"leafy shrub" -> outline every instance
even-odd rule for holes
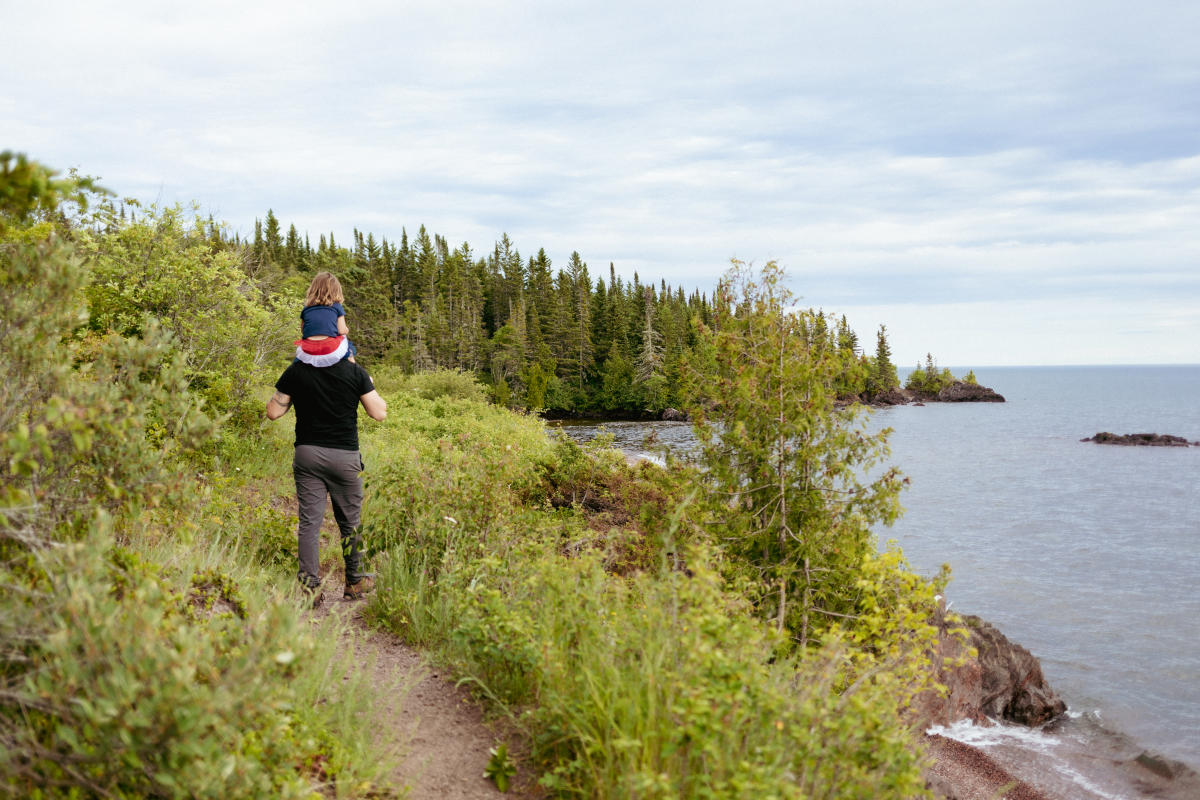
[[[404,383],[404,389],[424,399],[431,400],[442,398],[483,402],[488,398],[488,391],[472,373],[450,369],[438,369],[412,374]]]
[[[183,209],[177,206],[163,209],[151,208],[135,223],[110,219],[102,232],[79,231],[79,250],[89,261],[94,276],[86,288],[90,330],[103,334],[111,332],[124,336],[142,336],[150,319],[169,330],[184,366],[189,384],[217,414],[230,414],[234,425],[241,427],[253,422],[262,411],[244,391],[257,369],[285,355],[298,325],[288,304],[280,297],[262,292],[242,269],[237,252],[212,246],[198,217],[189,221]]]
[[[112,511],[133,498],[149,506],[171,497],[180,484],[180,474],[171,466],[171,457],[211,436],[215,428],[185,384],[182,365],[171,357],[175,340],[155,324],[148,325],[139,339],[109,336],[91,338],[80,345],[69,336],[84,317],[80,293],[89,276],[71,247],[53,235],[34,244],[0,243],[0,284],[11,299],[0,310],[0,322],[10,354],[6,377],[0,390],[0,461],[8,467],[0,478],[2,526],[10,536],[32,536],[35,525],[44,534],[71,526],[79,529],[98,510]]]
[[[273,605],[251,615],[228,575],[212,571],[192,576],[185,592],[176,591],[158,570],[127,553],[105,557],[105,536],[99,535],[45,558],[45,581],[31,594],[3,593],[6,644],[23,641],[20,659],[5,647],[1,766],[3,790],[27,796],[88,794],[121,797],[308,797],[326,779],[305,771],[315,755],[328,762],[339,746],[297,712],[297,693],[291,681],[314,652],[315,643],[289,605]]]
[[[720,552],[677,544],[683,526],[697,524],[672,501],[652,506],[657,538],[643,540],[642,569],[614,575],[608,542],[628,533],[622,528],[590,529],[583,502],[553,503],[575,486],[580,500],[590,492],[621,493],[619,466],[572,444],[550,441],[536,422],[484,406],[405,399],[371,440],[382,464],[371,479],[373,512],[364,517],[389,544],[368,616],[408,639],[438,649],[459,676],[511,714],[528,734],[543,784],[562,797],[910,797],[922,794],[918,755],[900,718],[900,696],[922,682],[908,669],[921,645],[911,632],[928,585],[893,581],[892,561],[873,562],[854,591],[871,618],[851,631],[828,630],[823,648],[786,659],[777,635],[754,618],[742,594],[719,578]],[[913,588],[919,592],[893,624],[890,613]]]
[[[918,364],[906,380],[904,388],[929,395],[935,395],[943,389],[954,383],[956,379],[948,368],[938,369],[937,365],[931,354],[927,354],[925,365]]]

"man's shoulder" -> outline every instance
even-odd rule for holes
[[[344,370],[343,375],[349,380],[353,382],[360,394],[366,394],[374,389],[374,383],[367,370],[357,363],[344,359],[336,365]]]
[[[373,382],[367,370],[359,364],[348,359],[343,359],[333,366],[323,369],[330,370],[329,375],[336,375],[339,380],[348,381],[359,387],[366,385],[373,388]]]

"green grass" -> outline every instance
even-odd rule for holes
[[[867,680],[845,691],[857,657],[849,640],[792,658],[721,577],[720,556],[689,520],[673,476],[625,466],[619,455],[588,452],[566,441],[552,441],[539,421],[468,400],[393,394],[380,382],[391,406],[388,421],[366,434],[371,486],[366,517],[381,584],[367,611],[372,621],[431,651],[500,712],[511,716],[533,746],[529,764],[557,797],[908,797],[924,795],[918,757],[888,681]]]

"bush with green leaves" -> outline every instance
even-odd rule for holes
[[[135,798],[314,797],[336,792],[340,778],[351,782],[341,792],[352,795],[364,769],[351,763],[364,747],[329,728],[326,713],[312,705],[312,679],[326,672],[331,662],[330,642],[320,642],[289,601],[268,602],[242,594],[233,575],[214,569],[176,576],[129,551],[113,547],[102,529],[78,543],[37,554],[42,579],[0,596],[5,644],[0,712],[0,793],[31,797],[90,796]],[[335,704],[342,687],[335,675],[320,692]]]
[[[887,429],[872,434],[862,422],[863,407],[838,408],[836,382],[854,353],[829,345],[824,317],[812,311],[794,310],[779,267],[771,261],[757,274],[736,261],[716,293],[713,327],[705,329],[692,369],[690,413],[701,445],[703,470],[694,473],[698,487],[712,502],[710,527],[730,558],[730,569],[742,573],[761,613],[803,646],[820,640],[823,630],[858,613],[856,581],[864,559],[875,551],[874,524],[888,524],[900,514],[899,496],[902,480],[897,470],[889,468],[869,481],[864,476],[887,455]]]
[[[435,369],[410,375],[400,383],[400,390],[409,392],[428,401],[443,398],[468,400],[480,402],[487,399],[488,389],[471,373],[460,370],[448,369]],[[376,378],[381,378],[377,373]]]
[[[628,531],[592,528],[593,513],[582,503],[555,503],[556,487],[601,484],[584,473],[617,469],[621,459],[584,466],[588,450],[549,441],[540,422],[478,404],[404,400],[394,403],[395,414],[366,437],[379,463],[371,479],[369,524],[390,544],[379,557],[380,587],[368,609],[369,617],[414,643],[434,648],[461,678],[511,716],[528,737],[542,783],[560,797],[910,797],[923,795],[919,755],[901,719],[900,694],[923,682],[890,669],[913,664],[911,633],[932,587],[909,573],[895,571],[898,562],[869,554],[851,579],[864,620],[850,630],[826,628],[823,647],[786,656],[782,637],[755,617],[743,591],[720,578],[729,555],[695,541],[704,535],[682,495],[658,508],[655,535],[644,538],[650,561],[642,569],[616,573],[599,540],[620,540]]]
[[[918,363],[905,382],[905,388],[926,395],[935,395],[943,389],[951,385],[957,380],[948,368],[939,369],[931,354],[927,354],[924,366]]]
[[[0,284],[7,298],[0,311],[0,333],[11,350],[0,400],[0,794],[27,797],[293,797],[371,795],[376,760],[361,731],[369,714],[333,658],[332,637],[317,641],[291,599],[263,592],[254,578],[259,569],[240,566],[231,528],[255,525],[253,515],[237,514],[237,525],[201,520],[200,488],[185,456],[218,429],[190,388],[178,338],[151,318],[134,334],[76,335],[88,319],[84,293],[92,276],[77,249],[58,229],[50,198],[68,189],[11,192],[5,182],[47,172],[0,170]],[[17,205],[37,196],[38,209],[23,215]]]
[[[179,473],[169,462],[173,454],[192,447],[213,434],[215,427],[185,383],[183,366],[174,356],[174,339],[156,324],[150,324],[138,339],[112,335],[88,340],[85,346],[71,336],[86,317],[81,295],[90,275],[72,247],[52,232],[37,242],[8,241],[0,243],[0,285],[10,299],[0,311],[0,328],[10,352],[6,378],[0,390],[0,462],[6,467],[0,478],[0,504],[8,537],[37,526],[42,532],[81,525],[89,515],[131,501],[152,505],[170,496],[179,485]]]
[[[260,409],[244,392],[258,369],[281,361],[298,333],[298,302],[293,310],[282,298],[257,286],[242,268],[241,253],[214,245],[205,234],[203,222],[197,217],[189,218],[181,207],[147,209],[137,221],[110,220],[98,230],[86,229],[77,232],[79,252],[88,259],[93,276],[86,288],[90,331],[140,337],[152,321],[171,331],[191,388],[203,397],[214,411],[232,415],[234,424],[243,427],[255,419]]]

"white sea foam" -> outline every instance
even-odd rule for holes
[[[1087,794],[1081,796],[1075,791],[1067,790],[1066,794],[1071,797],[1084,796],[1098,800],[1126,800],[1126,795],[1113,793],[1082,773],[1068,762],[1073,748],[1070,742],[1062,737],[1042,730],[996,722],[987,727],[963,720],[947,726],[931,726],[926,733],[945,737],[985,751],[994,748],[1010,751],[1007,758],[997,758],[1002,763],[1010,760],[1012,749],[1039,754],[1039,772],[1048,773]],[[1086,712],[1075,712],[1071,715],[1075,718],[1084,716]]]
[[[947,726],[934,725],[925,732],[932,735],[939,735],[975,747],[984,748],[1000,745],[1015,745],[1024,749],[1047,753],[1060,741],[1056,737],[1039,730],[995,722],[990,726],[978,725],[966,719]]]
[[[1077,770],[1060,761],[1057,765],[1060,774],[1066,776],[1077,785],[1092,793],[1103,800],[1128,800],[1127,796],[1122,794],[1114,794],[1101,787],[1089,779]]]

